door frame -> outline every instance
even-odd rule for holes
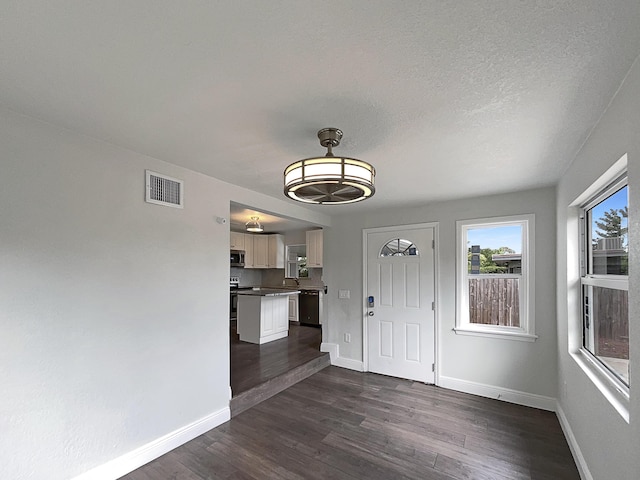
[[[399,225],[395,225],[382,227],[368,228],[362,230],[363,260],[362,308],[363,328],[362,334],[363,344],[363,371],[369,372],[368,331],[367,297],[368,261],[368,233],[374,233],[393,232],[403,230],[416,230],[429,228],[433,229],[434,249],[434,295],[435,302],[434,317],[434,360],[435,364],[434,373],[434,385],[440,385],[440,368],[439,327],[440,323],[439,306],[440,302],[439,291],[439,222],[428,222],[426,223]]]

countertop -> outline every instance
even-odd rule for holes
[[[259,296],[280,296],[300,294],[300,290],[293,289],[289,288],[281,288],[255,287],[251,289],[238,290],[238,295]]]

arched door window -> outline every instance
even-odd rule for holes
[[[409,240],[397,238],[389,241],[384,245],[380,251],[379,255],[380,257],[399,256],[419,256],[419,252],[416,246]]]

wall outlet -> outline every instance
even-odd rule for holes
[[[345,333],[344,336],[344,341],[345,343],[349,343],[351,342],[351,338],[350,333]]]
[[[339,298],[342,299],[350,299],[350,290],[339,290]]]

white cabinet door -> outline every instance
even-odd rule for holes
[[[254,239],[255,235],[248,234],[244,234],[244,239],[245,261],[245,268],[254,268]]]
[[[245,234],[237,232],[230,232],[230,248],[236,250],[245,250]]]
[[[322,267],[323,265],[323,232],[320,228],[319,230],[306,231],[307,257],[307,266],[315,268]]]
[[[295,295],[290,295],[289,298],[289,316],[288,318],[290,322],[298,322],[298,296],[297,294]]]
[[[284,238],[283,235],[275,234],[271,235],[268,235],[268,250],[269,248],[268,267],[271,268],[284,268],[285,266],[284,258],[285,254]]]
[[[284,236],[279,234],[267,235],[254,235],[246,234],[244,239],[245,247],[245,268],[284,268],[285,264],[284,257],[285,253],[284,240]]]
[[[269,250],[268,235],[255,235],[253,239],[253,268],[269,268],[268,260],[269,254]],[[246,256],[245,259],[246,262]]]
[[[277,303],[284,308],[276,313],[274,310],[275,320],[275,329],[277,334],[284,332],[288,332],[289,326],[289,322],[287,313],[288,311],[288,301],[287,301]]]

